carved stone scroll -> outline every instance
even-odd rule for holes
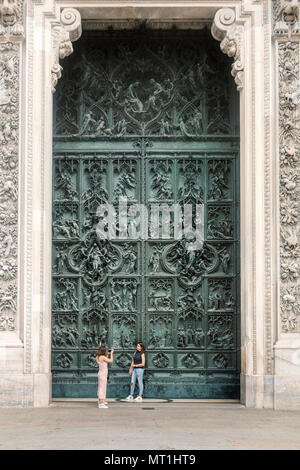
[[[211,30],[213,37],[217,40],[221,41],[220,47],[223,53],[227,54],[229,57],[233,57],[234,61],[232,65],[232,76],[234,77],[238,91],[242,90],[244,81],[244,65],[242,41],[243,41],[243,26],[238,24],[236,20],[236,11],[230,8],[224,8],[217,10]]]
[[[52,88],[52,92],[54,92],[58,81],[61,76],[62,71],[62,67],[59,62],[60,59],[63,59],[71,54],[73,50],[72,42],[76,41],[82,35],[81,20],[80,12],[73,8],[66,8],[62,10],[60,18],[60,24],[56,25],[52,28],[53,54],[53,63],[51,71]]]
[[[61,17],[61,23],[66,31],[68,32],[70,36],[70,40],[73,42],[77,41],[80,37],[82,33],[81,18],[79,11],[73,8],[65,8],[62,10]]]

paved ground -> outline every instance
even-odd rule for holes
[[[117,401],[111,402],[108,409],[98,409],[96,401],[55,402],[48,408],[0,408],[0,450],[9,449],[92,449],[119,450],[137,449],[150,450],[227,449],[300,449],[300,412],[246,409],[238,403],[207,403],[190,401],[165,402],[161,400],[146,400],[142,403],[129,403]]]

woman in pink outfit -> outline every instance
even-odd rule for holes
[[[108,350],[106,346],[101,346],[98,350],[96,356],[96,360],[99,366],[98,379],[98,393],[97,393],[99,401],[98,408],[108,408],[107,403],[105,400],[106,396],[107,383],[108,369],[108,363],[113,363],[113,357],[114,349],[111,350],[110,354],[110,358],[108,358]]]

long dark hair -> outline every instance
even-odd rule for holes
[[[97,357],[102,356],[106,356],[108,350],[106,346],[105,345],[101,345],[96,354]]]
[[[141,354],[146,352],[145,344],[142,342],[138,342],[137,344],[141,346],[142,350],[141,348]]]

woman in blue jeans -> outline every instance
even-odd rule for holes
[[[130,395],[125,399],[132,402],[133,398],[133,395],[136,382],[136,379],[138,379],[139,389],[139,395],[135,399],[135,401],[142,401],[143,389],[143,377],[145,365],[145,346],[143,342],[139,342],[134,353],[132,362],[129,370],[129,374],[131,375],[130,391]]]

